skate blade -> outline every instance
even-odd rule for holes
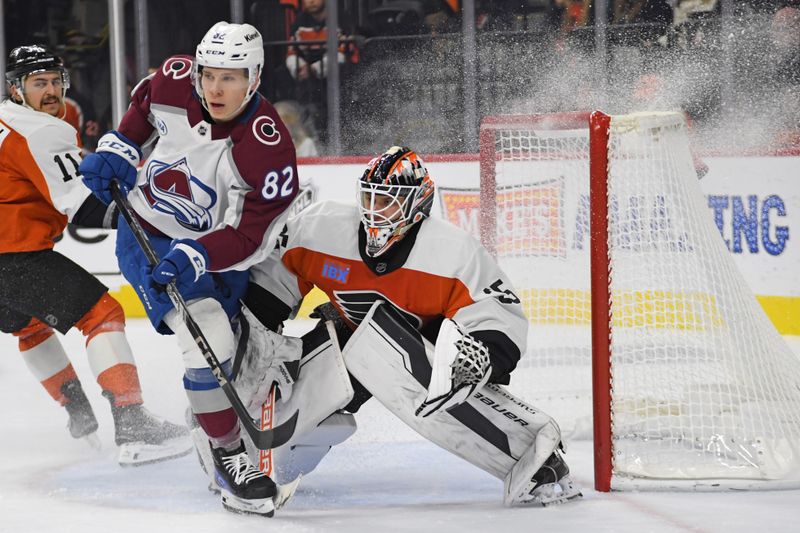
[[[87,443],[89,447],[96,451],[100,451],[102,449],[102,445],[100,440],[95,431],[81,438],[83,440]]]
[[[299,485],[302,475],[301,474],[291,482],[277,486],[277,493],[273,499],[275,508],[275,510],[279,510],[291,500],[295,493]]]
[[[160,445],[152,445],[141,442],[127,443],[119,446],[118,462],[122,467],[137,466],[141,466],[169,460],[184,456],[190,453],[194,449],[191,439],[184,437],[172,439],[166,441]]]
[[[272,498],[268,498],[256,500],[244,500],[233,495],[226,490],[221,490],[221,499],[223,507],[227,510],[238,514],[255,515],[259,516],[274,517],[275,506]]]
[[[545,501],[540,502],[541,507],[547,507],[564,504],[570,501],[576,500],[582,497],[582,492],[578,492],[565,496],[561,496]]]
[[[536,505],[546,507],[563,504],[569,501],[582,497],[582,493],[578,485],[571,480],[561,483],[558,482],[540,486],[536,489],[530,500],[518,502],[527,505]]]

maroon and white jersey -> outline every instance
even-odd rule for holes
[[[278,246],[268,259],[251,269],[251,280],[282,302],[288,308],[294,308],[314,286],[325,292],[341,316],[353,328],[360,323],[377,299],[394,306],[419,331],[431,326],[438,328],[438,320],[449,317],[488,346],[496,375],[503,375],[511,371],[526,348],[528,324],[519,299],[514,293],[509,279],[481,244],[466,232],[442,219],[430,218],[417,225],[383,257],[370,258],[365,252],[366,239],[357,207],[334,202],[322,202],[313,205],[288,220],[278,239]]]
[[[132,207],[148,229],[172,238],[188,238],[198,240],[206,249],[210,259],[208,269],[212,271],[243,270],[266,257],[275,241],[269,234],[284,223],[281,216],[297,194],[298,184],[295,150],[288,131],[271,104],[258,94],[253,97],[240,116],[230,122],[217,124],[209,119],[195,91],[191,75],[193,58],[186,56],[173,56],[166,60],[157,72],[142,81],[133,91],[131,105],[117,130],[141,147],[153,135],[157,136],[155,147],[139,171],[136,186],[129,195]]]

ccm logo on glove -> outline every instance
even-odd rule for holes
[[[205,249],[199,242],[190,239],[174,240],[170,250],[154,268],[152,274],[153,280],[157,283],[165,285],[175,278],[179,286],[186,285],[196,282],[201,276],[207,272],[208,255]]]

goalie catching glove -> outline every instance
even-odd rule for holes
[[[416,412],[417,416],[426,417],[441,409],[445,410],[462,403],[476,390],[485,386],[491,375],[491,367],[488,349],[483,343],[462,330],[452,319],[444,319],[438,335],[434,352],[431,377],[427,396]]]

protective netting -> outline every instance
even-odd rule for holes
[[[570,433],[577,423],[582,435],[591,435],[591,346],[589,256],[589,149],[588,116],[582,129],[572,130],[555,129],[552,124],[510,125],[493,128],[495,157],[489,158],[494,161],[496,220],[496,256],[501,267],[512,279],[530,322],[528,347],[512,377],[511,391],[555,417],[565,432]]]
[[[763,480],[781,480],[775,486],[796,484],[800,462],[800,361],[772,326],[729,255],[700,189],[682,118],[678,114],[612,116],[608,156],[608,228],[612,329],[611,339],[613,488],[628,486],[658,488],[692,488],[751,487]],[[512,379],[512,391],[554,416],[569,435],[591,436],[591,354],[589,240],[589,130],[585,129],[558,130],[535,124],[527,129],[495,127],[496,241],[497,258],[522,296],[531,325],[528,349]]]

